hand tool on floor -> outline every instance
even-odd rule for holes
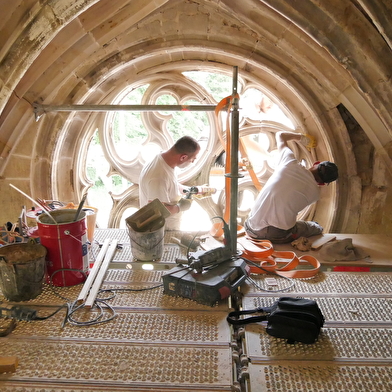
[[[181,247],[186,250],[196,250],[197,248],[200,244],[200,240],[193,236],[184,234],[180,239],[176,237],[171,237],[170,242],[176,243],[177,244]]]

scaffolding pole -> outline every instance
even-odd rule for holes
[[[95,112],[122,111],[144,112],[161,111],[199,111],[201,112],[214,111],[217,105],[92,105],[88,104],[72,105],[42,105],[34,102],[33,107],[36,120],[37,122],[43,114],[50,112],[70,112],[74,111]]]
[[[233,66],[233,89],[232,96],[233,98],[231,116],[231,162],[230,173],[226,175],[231,178],[230,185],[230,222],[229,224],[231,240],[231,247],[233,255],[236,255],[237,251],[237,227],[238,223],[237,220],[238,198],[238,178],[244,176],[240,176],[238,170],[239,133],[239,101],[237,91],[238,93],[238,66]]]
[[[231,116],[231,129],[232,134],[231,141],[231,163],[230,172],[225,175],[231,178],[230,185],[230,220],[229,225],[231,236],[231,248],[234,255],[237,251],[237,220],[238,198],[238,178],[241,177],[238,172],[239,127],[239,112],[238,85],[238,66],[233,66],[233,89],[232,96],[233,98]],[[92,105],[88,104],[72,105],[44,105],[34,102],[33,107],[36,121],[38,121],[43,114],[50,112],[70,112],[74,111],[95,112],[122,111],[144,112],[161,111],[198,111],[202,112],[215,111],[217,105],[111,105]]]

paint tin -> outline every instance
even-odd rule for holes
[[[86,214],[81,210],[78,221],[74,221],[76,212],[74,209],[60,209],[49,212],[57,223],[56,225],[47,214],[42,214],[37,218],[38,232],[41,244],[46,247],[47,251],[46,262],[46,281],[56,286],[71,286],[85,282],[88,269],[88,249],[86,229]]]

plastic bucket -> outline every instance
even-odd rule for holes
[[[85,282],[88,269],[88,248],[87,241],[85,212],[81,211],[79,219],[75,221],[76,210],[72,209],[59,209],[48,213],[53,217],[57,224],[46,214],[42,214],[37,218],[38,232],[41,244],[47,248],[46,264],[47,276],[47,282],[56,286],[71,286]]]
[[[127,222],[128,233],[130,240],[132,257],[140,261],[153,261],[161,258],[164,250],[164,237],[165,219],[161,218],[147,231],[137,231],[136,225]]]
[[[87,237],[90,243],[91,244],[92,244],[94,237],[96,222],[96,221],[98,210],[97,208],[89,206],[85,206],[82,210],[86,213],[86,215]]]
[[[42,286],[45,275],[45,256],[47,253],[46,247],[38,244],[21,243],[4,246],[0,248],[0,286],[3,294],[8,300],[17,302],[21,301],[25,301],[36,298],[42,291]]]
[[[96,222],[96,221],[98,210],[97,208],[90,206],[84,206],[81,211],[84,211],[86,215],[86,222],[87,238],[91,245],[92,244],[94,237]],[[75,211],[80,206],[76,205],[75,206],[71,208],[75,208]]]

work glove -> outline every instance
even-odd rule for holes
[[[177,204],[181,212],[189,210],[189,207],[190,209],[192,203],[192,199],[181,198]]]
[[[317,145],[316,139],[312,136],[308,134],[301,134],[301,139],[300,141],[302,145],[303,145],[310,151],[311,148],[315,148]]]

